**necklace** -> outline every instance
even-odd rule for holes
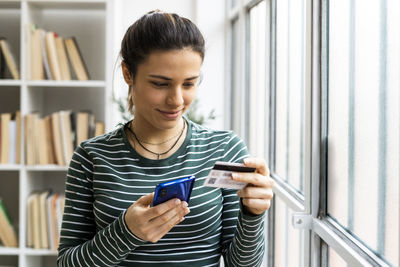
[[[179,132],[178,133],[171,137],[163,141],[158,143],[154,143],[148,142],[141,140],[138,139],[136,135],[135,134],[135,138],[139,143],[153,145],[160,145],[168,142],[177,137],[177,136],[182,134],[183,133]],[[185,125],[182,126],[185,127]],[[183,127],[182,131],[184,129]]]
[[[180,139],[184,131],[185,127],[185,120],[183,120],[183,126],[181,131],[179,134],[179,136],[174,143],[167,151],[160,153],[155,152],[150,150],[143,145],[144,142],[140,141],[134,132],[132,128],[131,130],[132,125],[132,121],[128,127],[128,130],[132,133],[134,137],[137,141],[140,146],[148,152],[149,152],[157,156],[157,160],[161,159],[160,158],[160,156],[164,155],[171,151],[176,145]],[[170,138],[166,141],[164,141],[161,143],[159,144],[165,143],[170,140],[177,136],[176,134],[174,137]],[[151,143],[146,143],[149,144]]]

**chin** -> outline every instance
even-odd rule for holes
[[[167,130],[171,129],[177,126],[178,123],[181,123],[181,120],[182,116],[180,116],[174,119],[170,119],[166,120],[167,119],[157,120],[157,124],[155,126],[160,129]]]

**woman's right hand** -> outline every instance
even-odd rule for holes
[[[153,193],[140,197],[134,204],[132,204],[128,209],[125,215],[125,221],[130,231],[137,237],[150,242],[155,243],[159,240],[177,224],[183,221],[185,215],[187,215],[190,211],[187,203],[176,198],[170,200],[153,207],[149,207],[153,200],[154,194]]]

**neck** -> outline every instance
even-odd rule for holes
[[[153,144],[161,143],[177,135],[182,131],[183,127],[184,120],[182,117],[179,121],[173,128],[167,129],[162,129],[155,127],[146,120],[136,117],[135,117],[130,125],[130,126],[134,131],[136,135],[139,140],[148,143],[155,143]]]

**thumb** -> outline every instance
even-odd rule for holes
[[[152,204],[154,196],[154,191],[153,193],[146,195],[143,196],[139,198],[136,202],[138,204],[142,206],[145,206],[146,207],[150,205],[151,204]]]

